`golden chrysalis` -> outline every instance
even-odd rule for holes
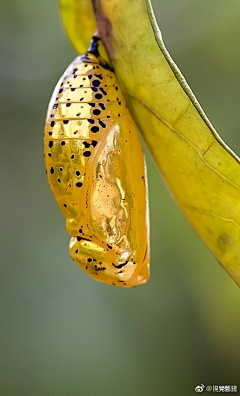
[[[69,247],[70,255],[82,269],[96,280],[121,287],[130,287],[143,284],[149,279],[149,229],[147,183],[147,177],[144,157],[137,131],[130,114],[113,70],[98,54],[98,37],[93,37],[88,53],[76,58],[69,66],[57,84],[50,102],[45,125],[44,148],[45,159],[48,181],[59,206],[66,219],[67,230],[71,236]]]

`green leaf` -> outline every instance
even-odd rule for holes
[[[131,112],[156,162],[159,169],[178,204],[199,235],[221,264],[238,284],[240,284],[240,172],[239,159],[224,143],[211,125],[180,72],[165,48],[149,0],[94,0],[93,4],[99,32],[104,43],[120,84],[125,95]],[[94,31],[93,13],[86,9],[91,6],[90,0],[60,0],[62,15],[67,32],[76,49],[84,52]],[[71,8],[71,16],[67,10]]]

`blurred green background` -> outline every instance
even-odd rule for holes
[[[195,394],[194,389],[197,384],[214,385],[223,384],[240,385],[240,290],[210,254],[185,219],[168,192],[150,156],[147,152],[151,218],[151,280],[144,286],[127,290],[115,288],[95,282],[81,271],[68,255],[69,236],[65,230],[65,222],[47,185],[42,152],[45,114],[52,91],[60,75],[76,55],[64,32],[59,16],[56,0],[29,1],[2,0],[0,21],[1,37],[1,158],[1,231],[0,239],[1,325],[0,396],[158,396],[186,396]],[[166,46],[183,73],[206,113],[226,143],[239,155],[240,151],[239,121],[240,91],[239,69],[240,1],[212,0],[154,0],[153,4]]]

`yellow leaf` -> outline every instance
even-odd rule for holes
[[[60,0],[60,10],[64,26],[67,32],[69,38],[78,53],[84,53],[88,47],[92,36],[96,28],[96,24],[92,7],[91,1],[87,1],[65,0]]]
[[[131,112],[168,186],[180,207],[199,235],[221,264],[238,284],[240,284],[240,170],[239,159],[223,142],[210,123],[177,67],[172,60],[165,48],[151,8],[150,0],[94,0],[93,4],[99,31],[128,103]],[[90,0],[60,0],[62,15],[68,34],[76,49],[84,52],[94,31],[93,13],[85,9],[91,6]],[[71,13],[65,10],[71,7]]]
[[[80,54],[85,53],[89,46],[91,39],[97,28],[92,5],[91,0],[59,0],[60,9],[62,20],[68,36],[72,44],[76,50]],[[102,56],[108,59],[106,52],[104,47],[100,43],[100,49]]]

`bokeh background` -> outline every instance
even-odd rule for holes
[[[240,385],[240,290],[210,254],[187,222],[167,190],[147,150],[151,219],[151,278],[148,284],[131,290],[122,290],[95,282],[84,274],[68,255],[69,236],[65,230],[65,222],[47,185],[42,154],[44,121],[49,98],[60,75],[76,55],[68,40],[61,24],[56,0],[1,0],[0,28],[1,32],[1,91],[0,122],[1,146],[0,269],[1,317],[0,396],[158,396],[186,396],[195,394],[195,385]],[[239,155],[240,151],[240,129],[239,125],[240,87],[239,70],[240,4],[238,0],[154,0],[153,4],[166,46],[183,73],[208,116],[226,143]]]

